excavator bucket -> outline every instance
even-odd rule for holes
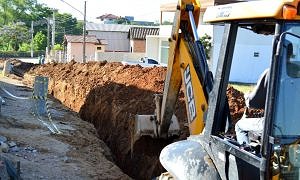
[[[157,121],[156,118],[156,116],[152,115],[136,115],[135,120],[135,133],[134,137],[135,141],[141,137],[142,136],[150,136],[153,138],[159,138]],[[171,122],[168,133],[168,137],[177,136],[179,136],[180,132],[180,129],[178,121],[176,116],[174,115],[173,114],[171,121]]]

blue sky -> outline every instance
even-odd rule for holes
[[[160,15],[160,4],[165,3],[177,2],[177,0],[87,0],[87,20],[97,22],[96,17],[102,15],[106,13],[110,13],[119,16],[134,16],[136,20],[141,20],[158,22]],[[83,15],[78,12],[60,0],[38,0],[39,3],[43,3],[52,8],[59,9],[59,13],[70,13],[78,19],[83,19]],[[83,12],[84,4],[84,0],[63,0],[70,4],[77,9]],[[171,16],[165,15],[166,20],[172,20]]]

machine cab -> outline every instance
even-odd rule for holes
[[[215,33],[221,35],[219,44],[212,44],[218,50],[214,52],[213,57],[217,57],[217,64],[212,66],[214,73],[214,82],[208,98],[208,108],[204,114],[205,130],[198,135],[191,136],[185,141],[174,143],[165,147],[160,156],[161,163],[170,173],[178,179],[289,179],[300,179],[300,113],[299,109],[300,103],[300,7],[299,0],[276,0],[266,1],[253,1],[209,7],[204,14],[204,21],[222,28],[222,33]],[[234,125],[244,117],[244,104],[240,107],[234,108],[241,111],[241,115],[237,117],[229,113],[231,97],[227,96],[228,86],[234,84],[235,78],[240,79],[246,74],[255,78],[255,72],[263,72],[267,69],[268,73],[265,77],[266,92],[263,98],[263,103],[260,125],[261,131],[258,135],[255,148],[246,149],[234,136]],[[246,60],[248,56],[254,56],[247,59],[251,62],[245,66]],[[261,43],[253,44],[253,39]],[[254,51],[249,54],[249,49]],[[262,64],[262,58],[266,63]],[[254,34],[262,35],[256,37]]]
[[[213,150],[208,150],[208,154],[213,158],[221,178],[238,179],[300,179],[300,112],[299,110],[300,102],[300,16],[299,1],[285,1],[258,1],[219,6],[208,9],[204,17],[207,22],[224,27],[224,33],[219,53],[218,62],[215,72],[215,81],[213,89],[210,95],[208,113],[206,120],[206,130],[203,137]],[[225,108],[227,103],[226,92],[228,85],[231,84],[235,74],[234,69],[247,73],[252,75],[258,68],[262,73],[264,69],[269,69],[267,80],[267,92],[262,117],[263,127],[258,140],[258,149],[245,150],[234,138],[227,137],[226,133],[230,134],[225,127],[228,125],[228,113]],[[249,34],[254,33],[272,37],[268,49],[263,43],[263,38],[257,46],[264,47],[264,52],[269,52],[267,64],[261,65],[260,61],[254,62],[258,64],[244,68],[240,65],[245,61],[247,54],[239,43],[242,37],[238,34],[243,31],[249,31]],[[263,55],[254,51],[253,57]],[[246,48],[253,48],[259,51],[259,47],[253,47],[247,46]],[[251,44],[251,34],[248,37],[249,44]],[[233,126],[238,120],[233,121]],[[240,74],[238,78],[244,74]]]

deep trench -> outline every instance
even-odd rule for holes
[[[87,96],[84,104],[79,111],[81,118],[93,124],[97,130],[99,136],[110,148],[114,155],[115,160],[118,166],[128,175],[136,179],[150,179],[159,175],[166,170],[164,170],[159,161],[159,155],[163,147],[175,140],[173,139],[166,140],[158,139],[153,139],[149,137],[143,137],[136,141],[132,149],[131,148],[131,138],[134,131],[134,120],[135,114],[152,114],[154,110],[153,96],[154,92],[139,89],[133,86],[127,86],[114,83],[110,83],[104,86],[92,89]],[[176,113],[180,113],[178,109]]]

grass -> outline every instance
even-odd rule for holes
[[[250,92],[251,91],[252,91],[255,86],[255,84],[240,83],[234,82],[230,82],[229,85],[232,86],[239,91],[243,92],[245,94]]]

